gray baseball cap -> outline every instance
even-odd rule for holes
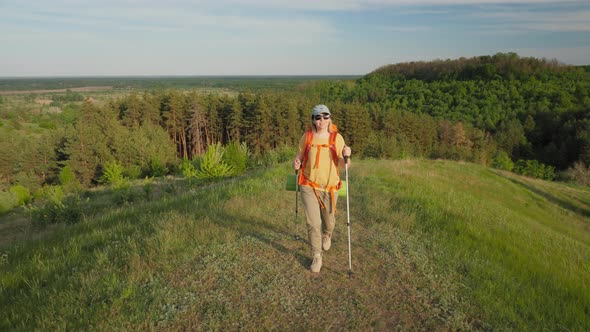
[[[320,104],[315,106],[314,107],[312,110],[312,117],[318,115],[325,113],[331,115],[331,113],[327,106],[323,105],[324,104]]]

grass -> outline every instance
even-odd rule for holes
[[[404,167],[383,167],[388,172],[378,171],[366,175],[365,180],[382,193],[367,196],[391,197],[394,206],[404,214],[412,217],[409,228],[422,234],[427,242],[440,244],[444,250],[431,253],[438,265],[460,273],[460,282],[466,286],[465,293],[479,309],[481,320],[493,328],[524,329],[561,329],[586,330],[589,323],[590,278],[588,272],[590,257],[590,225],[587,217],[589,209],[587,188],[577,188],[526,178],[473,165],[439,161],[435,162],[410,162]]]
[[[0,245],[0,330],[113,329],[202,330],[466,330],[588,330],[590,326],[590,193],[588,189],[530,179],[471,164],[442,161],[356,161],[350,175],[353,278],[348,279],[348,251],[345,221],[345,199],[339,199],[339,215],[332,249],[326,253],[321,274],[309,273],[310,255],[308,245],[293,236],[304,236],[304,214],[301,206],[297,226],[294,222],[294,193],[284,191],[284,178],[290,171],[287,165],[259,171],[242,178],[211,184],[191,185],[181,182],[151,199],[116,205],[108,203],[112,193],[95,193],[87,204],[97,207],[81,223],[50,231],[42,237]]]

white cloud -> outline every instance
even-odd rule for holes
[[[15,35],[27,35],[36,40],[40,39],[35,34],[52,36],[54,40],[70,39],[82,33],[88,36],[102,37],[107,36],[113,40],[129,38],[129,34],[136,35],[141,39],[160,38],[190,38],[187,42],[202,42],[223,39],[223,43],[252,44],[268,44],[274,40],[283,45],[301,45],[320,37],[327,38],[333,37],[336,32],[330,21],[311,16],[297,15],[288,18],[277,16],[265,16],[254,13],[244,13],[228,10],[221,12],[205,8],[201,9],[193,3],[185,4],[181,1],[174,1],[179,6],[174,6],[169,3],[155,2],[153,6],[136,6],[146,1],[129,1],[113,2],[90,8],[82,8],[79,1],[64,1],[38,7],[33,10],[17,6],[0,11],[0,29],[11,32],[11,34],[0,35],[0,40],[14,40]],[[11,20],[2,20],[3,16]]]
[[[140,28],[147,25],[154,26],[159,29],[184,29],[188,27],[238,28],[259,29],[277,28],[283,29],[289,26],[298,26],[308,30],[319,32],[327,30],[330,26],[324,21],[300,16],[292,17],[287,20],[270,16],[234,13],[218,14],[193,8],[183,8],[164,6],[160,5],[148,8],[134,8],[126,6],[121,6],[91,8],[67,7],[53,6],[32,11],[15,9],[5,9],[1,16],[14,19],[25,20],[43,24],[66,24],[88,26],[99,26],[103,28],[113,24],[119,27]]]

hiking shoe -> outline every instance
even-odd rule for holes
[[[320,254],[314,254],[313,257],[313,261],[310,268],[311,272],[318,273],[319,273],[322,266],[322,255]]]
[[[324,251],[328,251],[331,247],[331,234],[324,233],[322,237],[322,248]]]

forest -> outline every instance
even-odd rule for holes
[[[479,163],[551,180],[563,174],[587,174],[590,161],[590,72],[587,66],[571,66],[544,59],[521,57],[514,53],[499,53],[492,56],[395,64],[382,67],[360,78],[333,78],[279,81],[283,86],[264,80],[249,82],[257,89],[242,89],[233,94],[202,93],[195,90],[158,85],[151,81],[147,83],[150,88],[137,88],[100,102],[86,96],[83,92],[46,94],[48,106],[32,112],[14,102],[9,95],[0,96],[0,190],[7,193],[16,185],[33,192],[49,185],[59,184],[65,172],[70,172],[82,187],[99,185],[108,165],[118,164],[130,179],[178,172],[186,161],[199,161],[210,146],[242,145],[253,161],[273,152],[280,151],[289,158],[301,136],[310,123],[309,114],[314,104],[325,103],[332,112],[334,122],[357,158],[441,158]],[[10,83],[7,79],[1,81],[4,91]],[[44,87],[61,86],[65,84],[52,83]],[[238,84],[231,79],[226,87]],[[17,81],[18,86],[28,85]],[[40,96],[23,97],[33,99]]]

